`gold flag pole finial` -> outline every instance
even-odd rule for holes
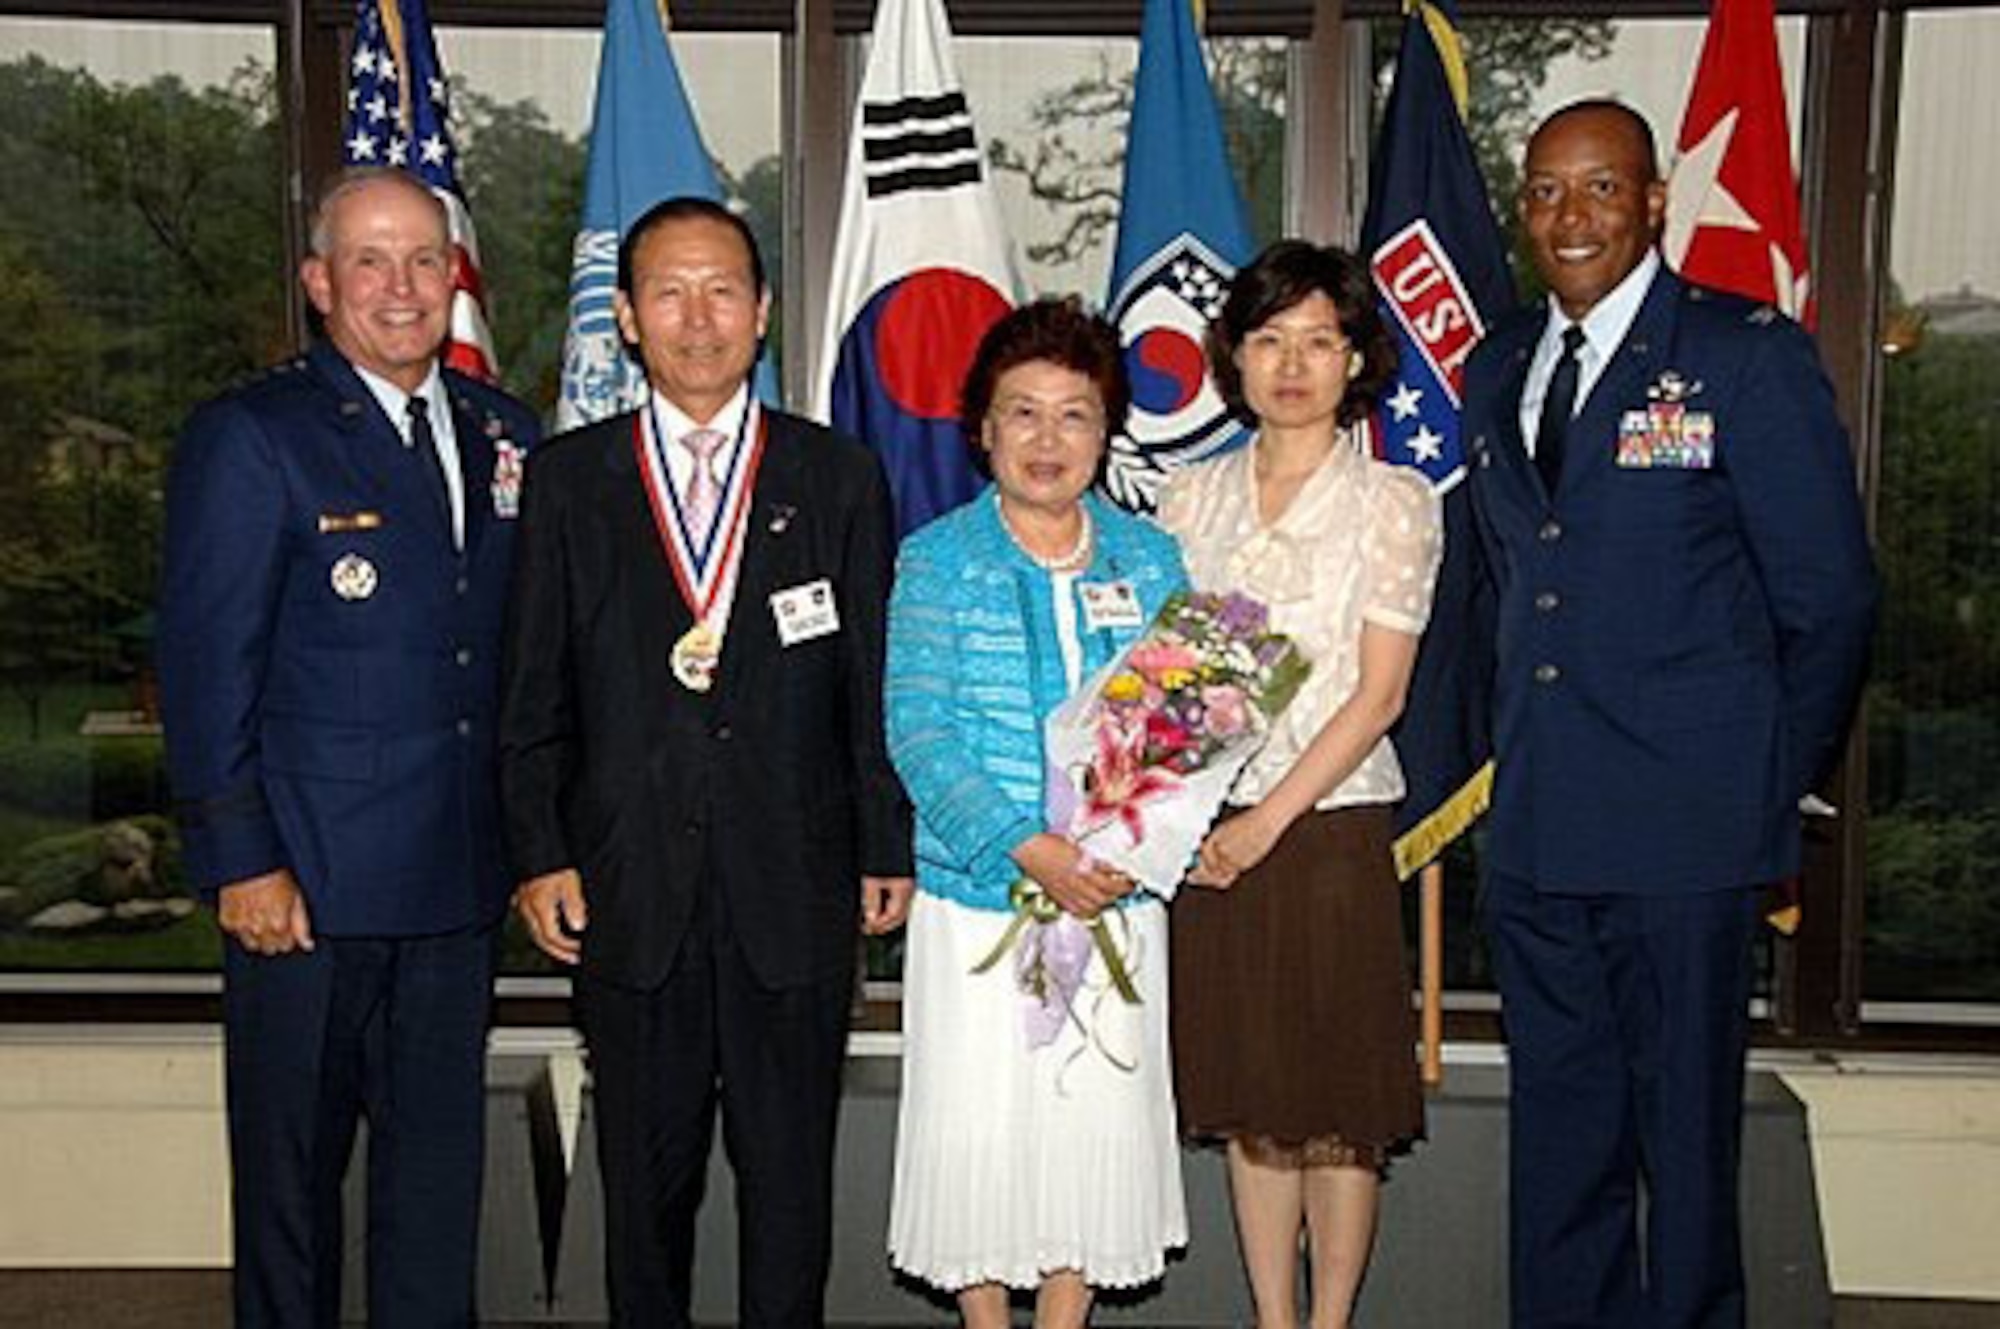
[[[672,27],[670,9],[670,0],[657,0],[657,5],[661,26],[663,33],[671,33]]]

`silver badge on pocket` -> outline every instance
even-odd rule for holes
[[[330,571],[330,583],[336,595],[344,601],[359,601],[368,599],[374,594],[379,580],[378,573],[373,563],[358,553],[349,552],[340,556],[333,564]]]

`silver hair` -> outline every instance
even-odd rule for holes
[[[330,218],[339,200],[361,189],[377,183],[391,183],[407,188],[424,199],[437,212],[441,234],[449,238],[450,228],[449,214],[443,202],[419,179],[400,169],[378,166],[349,166],[329,176],[320,189],[313,209],[309,233],[310,252],[321,259],[330,257],[333,244]]]

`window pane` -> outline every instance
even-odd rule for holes
[[[177,427],[196,402],[278,358],[289,347],[283,251],[281,143],[275,114],[275,38],[264,28],[0,20],[0,276],[0,582],[0,924],[0,969],[203,969],[217,962],[214,928],[186,900],[167,803],[149,663],[164,469]]]
[[[1877,523],[1885,597],[1869,700],[1869,814],[1866,839],[1866,938],[1863,991],[1872,999],[1991,1000],[2000,994],[2000,795],[2000,463],[2000,229],[1993,221],[2000,171],[1986,138],[2000,118],[2000,93],[1989,73],[2000,54],[2000,11],[1911,14],[1908,19],[1893,226]]]
[[[963,38],[953,46],[978,130],[988,145],[1003,215],[1032,293],[1080,294],[1094,303],[1106,301],[1118,221],[1126,133],[1138,42],[1132,39],[1026,38]],[[1282,221],[1287,48],[1283,39],[1229,38],[1205,42],[1234,170],[1259,244],[1277,237]]]
[[[602,34],[591,31],[440,28],[440,54],[458,92],[455,127],[462,153],[463,182],[480,239],[490,318],[506,386],[547,416],[556,398],[566,324],[572,239],[581,216],[583,179]],[[742,205],[760,244],[774,290],[783,279],[783,181],[779,87],[781,43],[777,34],[674,33],[674,54],[726,194]],[[783,310],[774,304],[772,343],[774,355],[783,353]]]

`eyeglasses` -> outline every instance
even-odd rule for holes
[[[988,415],[1000,432],[1011,438],[1032,437],[1050,429],[1065,441],[1094,441],[1102,437],[1106,425],[1103,413],[1084,404],[1075,402],[1047,404],[1025,397],[1012,397],[995,402]]]
[[[1296,356],[1307,361],[1340,359],[1352,351],[1352,342],[1335,331],[1317,329],[1300,333],[1285,332],[1266,326],[1252,331],[1243,338],[1242,349],[1245,353],[1280,359]]]

